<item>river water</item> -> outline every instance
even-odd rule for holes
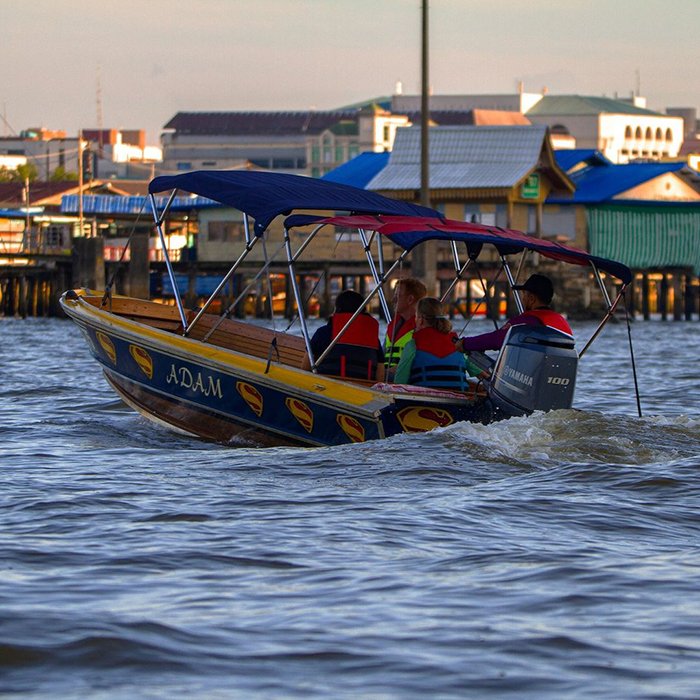
[[[205,443],[152,425],[121,404],[108,387],[75,326],[56,318],[0,321],[0,418],[2,478],[0,521],[0,695],[4,698],[577,698],[699,698],[700,689],[700,323],[636,323],[633,329],[645,417],[637,419],[624,325],[609,325],[581,364],[574,410],[486,425],[458,424],[429,434],[401,436],[383,442],[327,449],[254,449]],[[591,333],[593,325],[578,325],[577,339]],[[470,331],[489,330],[480,321]]]

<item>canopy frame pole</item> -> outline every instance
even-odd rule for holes
[[[255,235],[252,239],[246,246],[242,253],[199,311],[190,325],[182,335],[188,336],[191,331],[223,288],[228,282],[240,265],[245,259],[259,240],[260,236]]]
[[[590,346],[598,336],[602,329],[614,313],[614,312],[624,293],[628,285],[624,284],[620,292],[613,303],[610,307],[607,313],[594,333],[579,354],[579,359],[583,356]]]
[[[594,275],[600,288],[609,311],[611,308],[611,300],[607,290],[597,267],[593,261],[590,261],[594,272]]]
[[[457,284],[461,280],[462,276],[469,266],[471,264],[472,260],[468,258],[466,262],[457,270],[457,273],[454,279],[446,291],[442,296],[440,301],[444,304],[451,293],[453,289]]]
[[[245,236],[246,244],[250,243],[251,237],[248,215],[245,212],[243,221],[244,225],[244,232]]]
[[[524,312],[522,301],[516,290],[514,289],[515,281],[513,277],[509,266],[505,257],[505,255],[501,255],[501,259],[504,271],[505,271],[508,282],[515,301],[520,314]]]
[[[295,259],[292,253],[289,229],[285,226],[284,233],[284,241],[287,257],[290,281],[297,306],[299,320],[305,344],[311,365],[312,372],[316,372],[316,365],[312,352],[310,338],[305,315],[305,309],[296,278],[296,273],[294,265]],[[321,227],[317,227],[310,235],[311,238]],[[297,253],[301,251],[301,249]]]
[[[230,314],[237,305],[276,258],[279,253],[284,247],[284,242],[277,249],[266,263],[256,274],[252,279],[239,294],[236,298],[229,306],[224,313],[221,314],[217,321],[207,333],[202,340],[202,342],[206,342],[213,333],[219,326]]]
[[[514,279],[516,283],[519,279],[526,257],[530,250],[529,248],[523,248],[518,265]]]
[[[357,317],[361,314],[368,303],[382,286],[387,282],[391,274],[403,261],[410,251],[404,250],[399,257],[379,280],[379,281],[372,290],[365,298],[362,304],[353,314],[329,345],[319,357],[315,364],[311,357],[312,367],[312,371],[317,372],[316,367],[321,364],[326,357]]]
[[[385,268],[385,264],[383,246],[383,237],[380,233],[377,236],[378,266],[379,272],[382,277],[384,274]]]
[[[183,327],[183,334],[186,335],[188,328],[186,316],[178,288],[176,282],[163,231],[163,223],[178,191],[176,187],[172,192],[160,216],[159,217],[155,196],[149,192],[149,197],[154,218],[162,248],[166,264],[168,274],[173,290],[175,300]]]
[[[371,252],[370,245],[364,230],[360,228],[358,231],[360,234],[364,249],[375,284],[378,284],[380,278]],[[378,293],[380,301],[387,323],[390,323],[392,318],[385,296],[383,288],[379,287]]]

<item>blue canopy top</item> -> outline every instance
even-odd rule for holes
[[[404,202],[390,199],[373,192],[337,183],[293,175],[254,171],[195,171],[180,175],[156,177],[149,185],[149,193],[153,194],[167,190],[178,189],[199,195],[233,207],[255,218],[255,233],[260,236],[276,216],[301,209],[340,212],[365,213],[407,216],[442,217],[436,210]]]

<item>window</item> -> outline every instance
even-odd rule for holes
[[[637,139],[641,139],[642,137],[642,131],[641,127],[637,127],[635,131],[635,138]]]
[[[639,155],[639,151],[637,149],[633,149],[632,151],[632,155],[635,156]]]
[[[270,159],[259,158],[255,159],[252,158],[248,161],[253,165],[264,168],[270,168]]]
[[[343,145],[341,144],[336,144],[335,149],[335,160],[338,161],[343,161],[344,159],[344,152]]]
[[[192,169],[191,162],[178,162],[175,168],[179,171],[188,171]]]
[[[656,131],[655,138],[658,140],[662,140],[663,138],[663,134],[661,128],[657,128]]]
[[[314,178],[318,178],[320,173],[320,171],[318,167],[312,167],[311,172],[312,177]]]
[[[202,167],[213,167],[217,165],[216,161],[202,161]]]
[[[320,151],[319,146],[312,146],[311,153],[311,161],[312,163],[316,163],[320,161]]]
[[[383,141],[385,142],[389,141],[390,135],[390,130],[389,125],[384,125],[383,130]]]
[[[632,130],[631,126],[627,125],[625,129],[625,138],[627,139],[631,139],[632,137]]]
[[[348,158],[352,158],[358,155],[359,151],[359,145],[355,142],[351,142],[348,147]]]
[[[207,237],[210,242],[226,242],[241,241],[245,240],[244,227],[242,222],[209,221],[207,227]]]
[[[464,221],[468,222],[477,223],[481,222],[480,211],[480,204],[464,204]]]
[[[295,166],[299,169],[305,169],[307,164],[307,162],[305,158],[298,158],[297,161],[297,166]]]
[[[649,155],[649,151],[647,150],[643,150],[642,152],[642,156],[647,156]]]
[[[323,162],[325,163],[332,162],[332,150],[331,146],[324,146],[323,153]]]
[[[46,245],[52,248],[59,247],[63,247],[63,226],[51,225],[46,229]]]
[[[629,150],[627,149],[621,149],[621,154],[623,155],[627,155],[629,154]]]
[[[295,169],[295,159],[291,158],[277,158],[272,160],[272,169]]]
[[[8,149],[7,155],[20,156],[26,155],[25,154],[25,150],[23,149]]]
[[[672,132],[670,128],[667,128],[665,136],[666,136],[666,141],[671,141],[673,140],[673,136]]]
[[[649,127],[648,126],[645,133],[645,137],[647,140],[651,140],[653,138],[652,135],[652,129]]]

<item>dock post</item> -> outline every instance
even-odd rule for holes
[[[650,283],[649,279],[648,272],[644,272],[642,278],[642,312],[644,320],[650,320],[651,315],[650,312]]]
[[[132,297],[149,300],[150,298],[150,281],[149,274],[150,270],[149,257],[149,237],[147,232],[143,231],[136,231],[133,236],[131,243],[128,276],[129,295]],[[174,289],[172,294],[178,294],[178,290]]]
[[[323,318],[328,319],[333,311],[331,300],[331,274],[330,265],[326,263],[323,270],[324,279],[323,284],[322,307],[320,310],[320,316]]]
[[[663,271],[660,286],[659,300],[658,305],[662,320],[668,320],[668,297],[669,287],[667,277],[665,272]]]
[[[685,318],[687,321],[691,321],[693,317],[694,307],[694,297],[692,281],[692,273],[686,273],[684,279],[684,306]]]
[[[184,300],[184,304],[186,308],[193,309],[197,307],[197,296],[196,289],[197,271],[195,267],[193,267],[189,270],[188,277],[188,288]]]
[[[104,239],[101,235],[94,237],[74,237],[72,243],[72,266],[73,274],[72,287],[87,287],[94,290],[102,290],[105,286]]]
[[[673,317],[674,321],[678,321],[683,320],[684,302],[681,283],[681,274],[677,272],[672,275],[673,301]]]

